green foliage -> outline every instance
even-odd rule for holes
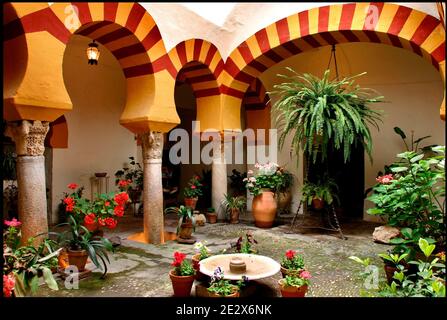
[[[319,199],[323,200],[326,204],[330,205],[334,200],[339,202],[337,193],[338,191],[338,187],[334,180],[329,178],[327,179],[322,179],[319,183],[314,183],[307,181],[304,184],[302,190],[302,201],[306,203],[310,206],[313,199]]]
[[[245,197],[239,196],[234,197],[229,195],[225,194],[223,199],[221,203],[224,208],[226,213],[230,214],[233,209],[236,209],[242,212],[245,210],[246,205],[246,201]]]
[[[120,191],[135,190],[139,191],[143,190],[143,186],[144,180],[143,170],[140,164],[136,162],[134,157],[129,157],[129,161],[130,167],[125,167],[119,170],[115,174],[115,184],[119,187]],[[120,187],[118,183],[123,180],[125,180],[131,183],[125,187]]]
[[[281,266],[286,269],[293,270],[300,270],[304,269],[304,257],[300,254],[293,252],[293,255],[289,255],[289,257],[285,256],[281,261]]]
[[[195,232],[195,218],[194,218],[192,209],[190,207],[181,205],[180,207],[169,207],[164,210],[166,214],[170,213],[174,213],[178,215],[179,219],[177,227],[177,234],[179,233],[181,224],[190,221],[192,222],[194,230]]]
[[[248,232],[246,232],[245,236],[240,236],[235,244],[236,252],[241,253],[255,254],[259,252],[258,251],[252,247],[256,244],[258,244],[257,240],[253,237],[252,233]]]
[[[2,163],[2,169],[3,179],[6,180],[17,180],[16,169],[16,160],[17,156],[16,155],[13,151],[9,149],[4,146],[3,156]]]
[[[364,146],[367,153],[371,158],[372,140],[368,124],[378,127],[377,123],[380,119],[380,113],[369,108],[368,104],[380,102],[382,97],[371,97],[374,90],[354,86],[354,78],[364,74],[340,80],[329,80],[329,70],[325,71],[322,80],[311,74],[300,75],[290,68],[285,68],[293,74],[292,76],[278,75],[287,81],[273,86],[275,91],[268,93],[279,98],[272,107],[276,120],[276,127],[282,131],[279,140],[279,147],[283,147],[286,137],[292,133],[292,146],[298,155],[299,151],[303,151],[307,157],[316,163],[318,158],[322,163],[327,157],[327,151],[330,145],[334,146],[336,150],[343,150],[345,163],[350,157],[351,147],[360,144]]]
[[[382,258],[386,264],[396,267],[403,261],[408,257],[409,253],[398,254],[394,254],[394,253],[389,252],[387,253],[382,253],[377,255]]]
[[[284,285],[287,286],[300,287],[304,285],[308,285],[310,280],[302,278],[296,275],[288,275],[283,279],[282,280]]]
[[[231,284],[230,280],[225,280],[224,277],[224,273],[220,267],[218,267],[214,272],[214,274],[211,278],[210,287],[209,285],[208,291],[221,296],[227,296],[239,291],[239,286]]]
[[[277,164],[268,162],[269,163],[263,164],[256,163],[255,166],[258,172],[254,173],[249,171],[248,177],[243,180],[246,182],[246,187],[253,196],[257,196],[261,194],[263,190],[268,190],[274,192],[276,192],[281,185],[283,185],[283,174]]]
[[[195,274],[195,271],[191,262],[187,260],[183,260],[183,261],[178,269],[177,267],[177,275],[184,276],[191,276]]]
[[[279,166],[277,174],[278,175],[280,179],[277,186],[277,192],[285,192],[289,191],[293,184],[293,179],[294,175],[290,172]]]
[[[445,225],[443,221],[445,217],[445,201],[443,202],[445,195],[445,173],[444,169],[445,151],[444,145],[430,148],[436,155],[429,155],[412,151],[407,151],[397,155],[401,160],[392,167],[394,175],[390,181],[380,183],[373,187],[373,194],[367,199],[374,203],[375,207],[368,210],[368,214],[386,217],[389,225],[404,228],[403,236],[409,239],[417,240],[421,237],[432,238],[445,244]],[[398,238],[393,241],[394,245],[406,242],[404,238]]]
[[[184,197],[187,198],[196,198],[203,195],[203,190],[202,192],[203,184],[201,183],[201,179],[198,175],[194,175],[188,182],[187,187],[184,188],[183,193]]]

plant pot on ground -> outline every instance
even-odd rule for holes
[[[308,206],[312,206],[315,210],[321,210],[327,205],[331,205],[335,201],[339,202],[337,194],[338,187],[333,179],[326,177],[321,177],[317,183],[306,181],[302,189],[302,201],[308,204]]]
[[[402,270],[407,270],[409,266],[407,262],[405,260],[408,256],[410,254],[406,253],[401,254],[389,252],[387,253],[383,253],[379,254],[379,256],[384,262],[384,268],[388,284],[390,284],[393,282],[393,278],[394,274],[396,271],[398,272]]]
[[[177,228],[177,233],[176,231],[178,237],[184,239],[191,239],[192,234],[195,230],[195,219],[192,213],[192,209],[190,207],[181,205],[180,207],[170,207],[165,209],[165,213],[171,213],[169,212],[176,213],[179,217]]]
[[[217,213],[216,213],[214,208],[208,208],[207,211],[206,215],[207,219],[210,224],[213,224],[217,222]]]
[[[230,298],[239,297],[240,293],[240,289],[239,286],[233,284],[228,280],[224,279],[224,274],[223,270],[218,266],[215,270],[208,289],[207,289],[209,297],[216,297],[220,298],[225,297]]]
[[[280,288],[281,296],[284,297],[305,297],[308,290],[309,280],[311,276],[308,271],[303,270],[299,275],[287,276],[279,280],[278,283]]]
[[[274,196],[274,192],[266,190],[253,198],[252,207],[252,212],[255,222],[255,226],[261,228],[272,228],[276,216],[277,208],[277,204]]]
[[[201,178],[197,175],[194,175],[188,182],[187,186],[184,188],[183,193],[184,196],[185,206],[189,207],[193,210],[195,210],[197,204],[198,198],[198,197],[203,195],[203,191],[202,190],[203,186],[201,182]]]
[[[191,262],[186,260],[186,255],[179,252],[174,252],[174,260],[172,264],[174,266],[174,270],[170,270],[169,275],[171,280],[175,298],[176,297],[189,297],[191,292],[192,287],[195,277],[195,271]]]
[[[205,245],[206,243],[206,239],[205,241],[201,242],[203,241],[197,242],[194,246],[194,248],[196,252],[196,254],[192,256],[192,260],[193,268],[195,269],[196,273],[196,279],[199,281],[205,281],[209,279],[209,277],[201,272],[200,271],[200,261],[205,259],[211,256],[211,250]]]
[[[226,194],[225,193],[223,201],[222,199],[222,205],[229,219],[230,223],[235,224],[239,223],[239,216],[241,211],[245,209],[246,205],[246,201],[245,197],[237,196],[231,196]]]
[[[297,276],[304,268],[304,259],[302,255],[293,250],[287,250],[285,254],[280,263],[282,275],[284,279],[287,275],[292,276]]]

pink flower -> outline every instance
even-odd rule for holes
[[[248,170],[247,174],[250,175],[252,175],[254,173],[253,170]]]
[[[197,186],[193,185],[192,184],[191,189],[196,189],[196,187]]]
[[[15,286],[15,281],[14,276],[13,274],[9,274],[7,275],[3,275],[3,293],[4,297],[11,297],[13,291]]]
[[[4,224],[10,227],[17,227],[21,226],[22,223],[15,218],[14,218],[10,221],[6,220],[5,219]]]
[[[391,174],[387,174],[389,175],[380,176],[376,178],[376,181],[382,184],[389,184],[393,179],[394,181],[393,175]]]
[[[66,186],[70,189],[74,190],[78,188],[78,185],[75,183],[71,183]]]
[[[309,272],[305,270],[303,270],[302,272],[301,270],[300,277],[303,279],[310,279],[312,277],[310,273],[311,272]]]

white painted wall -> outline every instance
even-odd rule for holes
[[[53,172],[52,189],[53,217],[57,216],[57,208],[63,193],[67,190],[66,185],[72,182],[85,186],[85,196],[90,198],[90,178],[97,172],[107,172],[110,177],[109,182],[109,191],[114,191],[114,173],[123,166],[129,156],[135,156],[137,151],[136,142],[132,133],[119,124],[119,119],[125,103],[126,95],[125,79],[120,66],[117,61],[107,49],[100,46],[101,53],[98,65],[88,65],[85,51],[90,39],[77,35],[73,35],[69,42],[65,53],[63,66],[64,78],[67,90],[73,103],[73,110],[65,115],[68,124],[69,136],[68,149],[53,149]]]
[[[425,142],[429,144],[445,144],[445,123],[439,118],[439,107],[443,96],[443,86],[439,72],[431,65],[420,57],[406,50],[380,44],[366,43],[350,43],[337,46],[337,58],[340,75],[345,76],[353,75],[366,71],[367,75],[359,78],[358,82],[361,86],[372,88],[380,92],[386,99],[386,103],[377,104],[377,108],[384,110],[384,120],[379,132],[375,128],[371,128],[373,139],[373,164],[365,157],[365,189],[373,185],[378,171],[383,170],[383,165],[392,163],[395,159],[395,155],[403,150],[404,146],[399,138],[393,131],[393,126],[398,126],[408,133],[414,130],[416,137],[431,135],[432,137]],[[285,67],[289,66],[299,72],[306,72],[321,76],[328,64],[330,53],[330,46],[320,48],[294,56],[267,70],[260,78],[268,91],[272,90],[275,83],[280,83],[281,79],[275,75],[286,72]],[[288,169],[292,167],[300,183],[302,183],[303,172],[302,167],[296,169],[293,159],[289,160],[289,149],[290,143],[286,142],[283,150],[278,154],[279,164],[287,164]],[[294,191],[293,210],[297,209],[299,198]],[[365,210],[372,204],[366,201]],[[365,214],[365,219],[372,218]]]

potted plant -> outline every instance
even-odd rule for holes
[[[277,191],[278,213],[286,213],[290,212],[290,207],[292,199],[291,188],[293,184],[293,174],[281,167],[279,167],[277,171],[278,177],[279,175],[280,180],[277,187]]]
[[[209,297],[239,297],[240,293],[240,289],[239,286],[233,284],[228,280],[224,280],[224,273],[220,267],[217,267],[214,272],[213,277],[212,275],[209,288],[207,289],[209,293]]]
[[[191,239],[193,231],[195,231],[195,219],[192,213],[191,207],[181,205],[180,207],[170,207],[165,210],[165,213],[176,213],[179,217],[177,228],[177,237],[184,239]]]
[[[174,296],[179,297],[186,297],[190,296],[191,289],[195,278],[195,271],[190,261],[186,260],[186,254],[175,252],[174,255],[174,260],[171,265],[171,266],[175,267],[169,273],[173,288]]]
[[[282,297],[303,297],[306,295],[311,276],[310,272],[303,270],[295,275],[287,275],[286,277],[279,280],[278,283],[279,284]]]
[[[107,266],[106,261],[109,261],[107,251],[113,251],[113,244],[107,239],[93,234],[79,221],[80,219],[73,214],[69,214],[69,231],[63,231],[59,237],[59,243],[65,247],[67,252],[69,265],[76,266],[79,272],[83,272],[88,258],[100,269],[104,271],[102,278],[107,274]],[[64,223],[58,226],[66,225],[68,223]]]
[[[408,264],[404,260],[408,257],[409,253],[405,253],[401,254],[395,253],[388,251],[388,253],[381,253],[377,255],[384,261],[384,268],[388,283],[388,285],[392,283],[395,272],[403,271],[404,269],[408,269]]]
[[[249,177],[244,179],[246,183],[246,187],[253,196],[254,196],[252,204],[252,212],[256,226],[262,228],[269,228],[273,226],[273,223],[276,216],[277,207],[277,203],[275,199],[275,193],[280,182],[280,178],[277,172],[278,166],[275,164],[269,162],[265,164],[256,163],[255,166],[258,172],[254,175],[252,171],[247,172]]]
[[[217,213],[216,213],[214,208],[211,207],[207,209],[207,213],[206,215],[209,223],[213,224],[217,222]]]
[[[204,242],[197,242],[194,246],[195,252],[197,253],[192,256],[192,260],[193,266],[196,272],[196,279],[200,281],[205,280],[207,276],[200,272],[200,261],[207,258],[211,256],[211,250],[205,245],[207,241],[202,241]]]
[[[302,191],[302,201],[308,205],[308,206],[312,205],[314,209],[319,210],[323,209],[325,205],[331,205],[334,201],[334,199],[338,201],[338,197],[336,193],[337,186],[333,180],[328,178],[323,180],[319,183],[314,183],[307,181],[304,185]]]
[[[124,191],[128,193],[131,200],[134,203],[139,201],[143,190],[144,177],[142,168],[140,164],[136,162],[134,157],[129,157],[129,167],[125,167],[115,172],[115,184],[122,193]]]
[[[236,250],[237,253],[258,254],[258,250],[252,247],[256,244],[258,244],[257,240],[254,237],[251,232],[246,232],[245,236],[240,236],[234,246]]]
[[[33,246],[34,239],[43,235],[38,235],[29,239],[27,245],[20,245],[21,239],[21,222],[13,218],[14,219],[4,221],[6,228],[3,229],[3,293],[4,297],[19,297],[32,295],[38,290],[40,278],[52,290],[58,290],[58,286],[53,275],[56,271],[60,249],[56,249],[56,243],[52,240],[45,238],[37,247]]]
[[[245,197],[239,196],[231,196],[226,194],[225,193],[223,201],[222,199],[222,205],[224,208],[226,213],[229,217],[230,223],[235,224],[239,223],[239,216],[242,210],[244,210],[244,209],[246,205],[246,201]]]
[[[302,255],[293,250],[288,250],[283,258],[280,265],[281,265],[281,271],[283,278],[287,276],[288,275],[296,275],[304,269],[304,259]]]
[[[185,188],[183,192],[185,204],[185,206],[189,207],[193,210],[195,210],[198,199],[198,197],[202,195],[203,194],[202,189],[203,186],[198,175],[194,175],[188,182],[188,184]]]

